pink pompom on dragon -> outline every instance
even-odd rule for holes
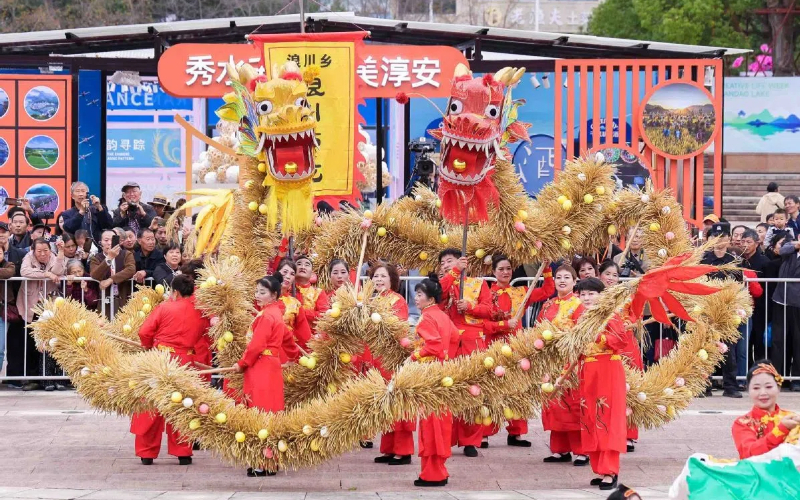
[[[473,77],[471,71],[460,63],[455,70],[451,94],[441,129],[428,130],[431,135],[441,141],[441,159],[438,194],[441,201],[441,215],[451,223],[463,223],[467,217],[469,223],[487,222],[489,205],[498,205],[499,194],[491,176],[498,160],[510,161],[510,153],[505,145],[519,141],[529,141],[528,129],[530,125],[516,120],[518,106],[525,102],[511,100],[511,89],[520,79],[524,73],[524,68],[504,68],[494,74],[486,74],[482,77]]]

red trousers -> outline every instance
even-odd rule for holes
[[[414,442],[413,431],[409,430],[399,430],[397,424],[394,431],[385,433],[381,436],[380,449],[380,453],[387,455],[396,455],[401,456],[412,455],[414,452]]]
[[[589,452],[588,454],[593,472],[599,475],[618,475],[620,467],[620,453],[616,451],[600,451],[598,452]]]
[[[481,443],[485,428],[491,426],[485,426],[481,424],[470,423],[460,418],[453,419],[452,430],[452,437],[451,442],[452,446],[460,446],[458,447],[472,446],[479,447]]]
[[[528,433],[528,424],[527,420],[512,420],[508,421],[508,425],[505,427],[509,435],[520,436]],[[483,436],[486,437],[497,434],[499,430],[499,425],[494,424],[487,426],[483,426]]]
[[[638,427],[632,426],[634,427],[628,427],[627,430],[627,436],[626,438],[630,440],[638,440],[639,436],[639,434]]]
[[[427,481],[440,481],[448,478],[449,474],[445,465],[447,458],[451,456],[450,439],[452,420],[451,414],[447,413],[440,416],[430,415],[426,418],[420,420],[418,429],[419,455],[421,459],[421,469],[420,478]]]
[[[135,436],[135,451],[137,456],[141,458],[150,458],[154,459],[158,457],[161,446],[162,435],[165,430],[165,420],[159,413],[155,412],[134,414],[131,423],[131,431]],[[178,457],[185,457],[192,456],[192,444],[186,441],[182,437],[168,422],[166,428],[168,439],[168,454]]]
[[[550,438],[550,449],[552,453],[558,453],[563,454],[568,453],[583,454],[581,451],[581,431],[551,431]]]

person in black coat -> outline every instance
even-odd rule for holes
[[[177,243],[171,242],[164,253],[164,257],[165,261],[159,264],[153,272],[153,280],[154,286],[160,284],[170,287],[173,279],[176,275],[180,274],[182,255],[180,246]]]
[[[153,274],[158,265],[165,262],[163,253],[156,248],[156,242],[154,232],[148,228],[139,229],[138,238],[139,247],[134,253],[137,271],[134,275],[134,279],[140,283],[145,283],[146,280],[154,277]]]
[[[65,211],[61,215],[63,218],[64,230],[69,233],[74,234],[80,229],[84,229],[88,231],[95,242],[99,242],[103,230],[113,228],[111,213],[106,208],[95,195],[89,195],[88,187],[84,182],[77,181],[72,184],[71,189],[71,193],[73,201],[73,207]]]
[[[767,355],[764,337],[767,322],[768,300],[766,296],[754,300],[754,311],[751,319],[752,325],[750,332],[749,359],[751,363],[757,360],[764,359]],[[763,252],[760,247],[758,234],[752,229],[746,229],[741,239],[742,251],[742,267],[754,271],[758,279],[766,278],[767,269],[770,264],[770,260]]]
[[[153,207],[141,201],[141,190],[139,184],[130,180],[122,188],[123,197],[120,201],[118,209],[114,211],[113,222],[113,227],[131,227],[137,234],[140,230],[151,226],[151,222],[156,215],[156,213]]]

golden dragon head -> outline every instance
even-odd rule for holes
[[[318,76],[320,70],[315,66],[308,66],[302,72],[296,63],[289,61],[280,66],[274,65],[271,78],[258,74],[252,66],[245,64],[238,69],[228,64],[228,73],[233,91],[224,96],[225,104],[216,111],[220,118],[239,123],[239,153],[255,158],[266,164],[268,170],[263,184],[270,187],[266,200],[269,225],[274,228],[280,216],[283,233],[300,231],[310,225],[313,208],[312,177],[315,170],[314,152],[318,145],[315,133],[317,123],[315,114],[307,101],[308,83]]]

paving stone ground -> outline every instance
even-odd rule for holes
[[[447,465],[451,475],[449,486],[434,491],[422,490],[411,486],[419,471],[418,457],[414,457],[411,466],[386,466],[371,462],[378,450],[356,450],[314,469],[284,473],[268,478],[247,478],[242,470],[227,465],[206,451],[196,452],[192,466],[179,466],[176,459],[166,454],[166,438],[162,455],[153,466],[143,467],[133,453],[133,437],[128,431],[129,419],[95,413],[75,392],[23,392],[2,387],[0,396],[0,500],[19,499],[146,500],[237,500],[260,498],[274,500],[393,500],[397,499],[460,500],[600,499],[606,496],[587,484],[593,476],[589,467],[542,463],[542,458],[548,454],[546,434],[538,421],[531,421],[529,439],[534,443],[530,449],[506,447],[504,431],[490,439],[490,449],[481,450],[478,458],[466,458],[457,449]],[[724,399],[717,391],[713,398],[697,399],[678,420],[662,429],[642,431],[636,452],[622,457],[620,481],[637,488],[646,500],[665,500],[668,486],[680,472],[687,457],[696,451],[734,459],[736,452],[729,433],[733,420],[750,409],[749,399]],[[800,393],[782,393],[780,401],[783,407],[800,410]]]

